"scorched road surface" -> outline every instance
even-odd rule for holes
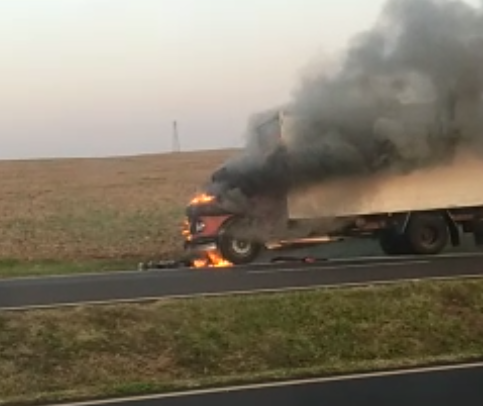
[[[398,281],[428,278],[478,277],[483,276],[483,256],[475,254],[458,256],[407,258],[356,259],[341,261],[329,261],[314,265],[286,264],[273,266],[263,265],[226,269],[193,270],[189,269],[140,272],[125,272],[37,278],[21,278],[0,281],[0,309],[11,309],[73,305],[83,303],[97,303],[138,301],[166,297],[210,295],[307,289],[319,286],[336,286],[393,282]]]

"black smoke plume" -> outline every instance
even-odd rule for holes
[[[323,67],[314,75],[305,77],[293,94],[292,101],[282,108],[296,118],[292,130],[293,136],[283,144],[271,148],[263,143],[267,134],[275,138],[280,133],[276,124],[259,125],[277,117],[277,108],[252,116],[248,126],[249,135],[244,153],[214,173],[209,190],[215,193],[234,210],[251,211],[250,198],[261,194],[272,195],[275,199],[290,189],[339,177],[366,176],[383,171],[408,171],[426,166],[447,163],[458,149],[480,150],[483,144],[483,114],[482,104],[483,76],[483,19],[480,7],[474,7],[460,1],[436,0],[392,0],[385,5],[377,23],[371,30],[360,34],[354,38],[335,73],[326,72]]]

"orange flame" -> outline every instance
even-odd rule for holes
[[[203,193],[194,197],[191,201],[190,204],[193,205],[205,204],[213,202],[215,199],[215,197],[214,196]]]
[[[232,263],[224,259],[222,255],[216,250],[210,250],[204,252],[204,257],[194,260],[192,266],[195,268],[224,268],[233,266]],[[190,230],[190,225],[188,220],[186,219],[183,224],[182,230],[182,234],[187,241],[192,241],[192,236]]]
[[[205,258],[197,259],[193,261],[193,268],[224,268],[233,266],[232,263],[224,259],[220,253],[216,250],[211,250],[204,253],[206,254]]]
[[[192,238],[190,230],[190,225],[188,220],[185,220],[183,224],[181,234],[184,236],[187,241],[190,241]]]

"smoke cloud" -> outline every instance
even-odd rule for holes
[[[256,205],[250,203],[250,198],[259,194],[270,196],[275,200],[287,190],[338,178],[363,177],[386,171],[410,172],[415,169],[449,162],[456,152],[465,148],[483,151],[483,116],[482,101],[483,79],[483,18],[481,8],[468,5],[460,1],[438,0],[391,0],[384,6],[377,24],[369,31],[360,34],[353,39],[335,72],[330,73],[322,67],[316,73],[304,77],[293,93],[291,102],[281,107],[296,119],[291,128],[292,137],[282,145],[263,144],[278,136],[279,130],[275,120],[264,125],[271,118],[276,118],[279,107],[256,114],[249,120],[246,151],[214,174],[209,190],[219,195],[231,210],[248,211],[255,210]]]

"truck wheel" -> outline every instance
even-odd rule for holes
[[[416,254],[425,255],[434,255],[440,253],[447,245],[449,238],[448,228],[445,220],[442,216],[436,215],[414,215],[410,220],[407,228],[405,234],[412,251]]]
[[[400,255],[409,255],[411,252],[408,242],[405,235],[398,234],[395,230],[386,230],[380,235],[379,240],[380,246],[383,252],[387,255],[393,256]]]
[[[234,265],[245,265],[251,263],[256,259],[260,252],[262,247],[260,243],[247,239],[241,239],[234,236],[234,230],[239,226],[243,226],[240,220],[232,220],[227,223],[219,234],[218,247],[222,256]]]

